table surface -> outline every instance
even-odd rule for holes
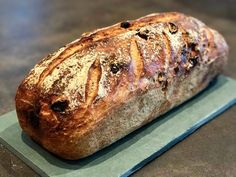
[[[210,26],[221,32],[225,37],[230,47],[229,62],[224,74],[236,79],[236,50],[233,49],[236,47],[236,13],[234,0],[217,1],[211,0],[201,0],[195,1],[181,0],[177,1],[171,0],[160,1],[150,0],[149,1],[143,0],[136,1],[126,0],[98,0],[94,1],[82,0],[73,0],[69,1],[57,0],[24,0],[20,1],[16,0],[0,1],[0,115],[5,113],[14,109],[14,98],[16,89],[20,82],[28,71],[43,57],[79,37],[83,32],[110,25],[122,20],[133,19],[153,12],[178,11],[191,15],[200,19]],[[236,176],[236,107],[233,107],[212,121],[156,159],[134,174],[135,177],[150,176],[180,177],[185,176],[199,177],[203,176],[208,177],[214,176],[219,177],[229,177]],[[13,154],[0,143],[0,177],[10,177],[14,176],[21,177],[33,177],[38,175]]]

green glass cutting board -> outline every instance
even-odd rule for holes
[[[21,130],[18,124],[15,110],[0,117],[0,141],[27,164],[42,176],[65,177],[106,177],[128,176],[149,162],[192,133],[198,128],[214,118],[217,115],[236,103],[236,81],[224,76],[219,76],[216,80],[211,83],[208,88],[190,100],[150,123],[108,147],[87,158],[76,161],[67,161],[59,159],[43,149],[28,138]]]

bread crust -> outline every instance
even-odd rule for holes
[[[107,146],[131,132],[151,121],[172,108],[182,103],[206,87],[212,79],[222,71],[227,62],[228,47],[223,37],[217,32],[196,19],[180,13],[173,12],[171,13],[152,14],[138,19],[120,23],[88,33],[83,34],[82,37],[63,47],[53,54],[46,57],[33,68],[20,85],[16,94],[16,109],[20,125],[24,131],[35,141],[51,152],[65,159],[79,159],[87,156]]]

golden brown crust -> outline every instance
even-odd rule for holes
[[[211,79],[220,73],[226,63],[228,51],[227,44],[219,33],[209,28],[197,19],[178,13],[163,13],[161,14],[152,14],[135,20],[119,23],[109,27],[100,29],[90,33],[83,34],[81,38],[69,44],[45,58],[34,67],[18,88],[16,96],[16,108],[20,124],[23,130],[36,141],[50,151],[66,159],[76,159],[87,156],[108,145],[148,122],[189,98],[207,86]]]

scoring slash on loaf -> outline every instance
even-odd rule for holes
[[[179,13],[168,13],[152,14],[138,19],[119,23],[112,26],[96,30],[90,33],[84,33],[82,37],[63,47],[56,52],[46,57],[34,67],[19,86],[16,96],[16,109],[20,125],[25,133],[49,151],[65,159],[77,159],[85,157],[107,146],[190,98],[206,87],[212,79],[222,71],[227,61],[228,47],[223,37],[217,32],[195,18]]]

